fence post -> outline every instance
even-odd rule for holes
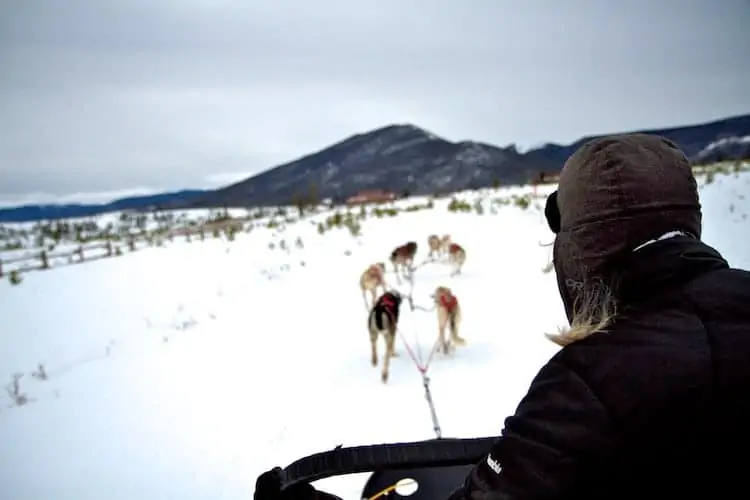
[[[41,261],[41,269],[49,269],[49,262],[47,252],[43,250],[41,252],[39,257]]]
[[[3,270],[2,261],[0,258],[0,278],[4,277],[3,276]]]

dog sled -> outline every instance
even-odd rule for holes
[[[282,491],[298,483],[308,483],[331,477],[367,472],[372,472],[362,489],[361,500],[388,500],[406,498],[413,500],[433,500],[447,497],[462,485],[471,468],[488,453],[496,437],[466,439],[450,438],[440,438],[424,441],[350,447],[340,447],[305,457],[294,462],[280,472]]]

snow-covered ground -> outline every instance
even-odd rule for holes
[[[5,390],[0,398],[0,497],[12,500],[252,499],[255,478],[261,471],[334,446],[426,439],[434,437],[419,374],[400,343],[388,385],[381,384],[378,369],[370,367],[366,314],[358,286],[359,273],[370,263],[386,260],[393,247],[413,239],[420,244],[418,262],[425,257],[427,235],[448,233],[467,249],[468,259],[462,275],[452,278],[445,264],[426,264],[415,273],[414,301],[426,307],[429,295],[439,283],[452,287],[462,302],[464,317],[462,332],[469,343],[450,357],[438,355],[430,366],[431,387],[444,436],[471,437],[497,434],[539,368],[557,348],[542,336],[563,324],[564,314],[556,290],[554,273],[543,274],[550,250],[539,245],[553,240],[539,209],[543,200],[525,210],[511,203],[480,214],[447,212],[448,199],[435,201],[435,208],[361,221],[361,236],[355,238],[344,228],[318,234],[317,225],[327,214],[310,217],[280,230],[259,227],[231,242],[219,239],[149,248],[115,258],[27,274],[18,287],[0,282],[0,377],[9,384],[14,374],[21,374],[18,393],[29,401],[19,407]],[[704,208],[704,240],[719,249],[734,266],[750,269],[750,224],[750,172],[717,177],[700,191]],[[426,355],[435,340],[437,324],[434,313],[404,310],[401,327],[404,338]],[[349,499],[359,498],[365,475],[324,480],[317,485]],[[492,380],[496,393],[487,398],[486,380]],[[496,197],[488,191],[473,197]],[[300,237],[304,249],[293,244]]]

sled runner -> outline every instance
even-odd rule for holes
[[[282,490],[301,482],[312,482],[329,477],[366,472],[373,472],[363,489],[362,498],[368,500],[380,499],[409,498],[413,500],[444,498],[461,485],[472,466],[481,460],[489,451],[496,437],[465,439],[443,438],[425,441],[339,448],[305,457],[291,464],[282,471]]]

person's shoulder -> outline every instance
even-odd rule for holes
[[[625,374],[630,371],[654,373],[661,370],[674,370],[678,364],[692,365],[710,363],[710,348],[703,323],[691,307],[679,305],[655,310],[630,311],[617,317],[609,327],[586,338],[564,347],[549,361],[561,364],[582,375],[585,379],[606,377],[611,373]]]
[[[622,316],[611,328],[565,347],[551,361],[573,371],[583,380],[612,416],[618,420],[625,418],[634,425],[647,425],[650,420],[655,418],[660,408],[681,408],[686,415],[694,411],[710,397],[712,370],[711,349],[701,322],[680,308]]]
[[[685,288],[686,295],[693,304],[704,313],[715,310],[729,319],[736,318],[742,318],[746,321],[750,321],[750,276],[750,271],[737,268],[724,268],[705,273],[689,283]]]

